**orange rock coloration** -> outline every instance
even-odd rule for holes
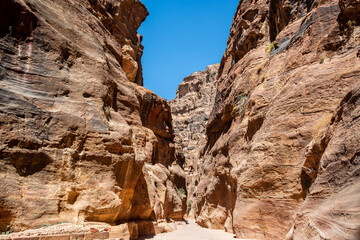
[[[178,151],[184,153],[185,163],[184,167],[186,175],[187,194],[188,198],[187,205],[187,211],[188,217],[193,217],[194,215],[192,203],[193,203],[192,197],[199,180],[203,166],[199,161],[201,149],[206,145],[206,126],[212,109],[214,104],[216,89],[216,78],[219,66],[219,64],[215,64],[207,67],[204,72],[200,71],[193,74],[185,78],[178,88],[176,98],[169,102],[171,107],[174,131],[176,136],[175,141],[182,150]]]
[[[240,238],[255,239],[360,239],[360,112],[359,108],[360,64],[360,4],[359,0],[321,1],[254,1],[244,0],[239,3],[230,32],[227,48],[222,59],[218,75],[216,98],[206,131],[207,142],[198,161],[204,166],[204,170],[199,172],[200,180],[195,190],[195,212],[197,223],[205,227],[225,229]]]
[[[238,238],[269,240],[282,239],[297,240],[310,239],[358,240],[360,234],[360,0],[285,1],[281,0],[240,1],[231,27],[228,45],[221,62],[189,76],[180,84],[176,98],[169,103],[143,87],[141,59],[143,47],[137,30],[148,14],[144,5],[138,0],[2,0],[0,14],[0,232],[33,229],[46,225],[55,226],[11,234],[2,239],[135,239],[139,236],[175,230],[176,226],[164,219],[181,220],[187,211],[202,227],[222,229],[236,234]]]
[[[185,177],[180,158],[175,148],[170,107],[167,102],[142,86],[141,58],[142,52],[141,37],[136,31],[149,13],[139,0],[3,0],[0,5],[0,156],[0,232],[23,230],[61,222],[80,224],[87,222],[103,222],[113,225],[134,221],[154,221],[167,218],[181,220],[186,210],[186,197],[178,193],[181,188],[185,189]]]

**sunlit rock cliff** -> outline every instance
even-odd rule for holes
[[[86,222],[102,222],[114,225],[132,221],[147,220],[153,221],[169,218],[176,220],[182,219],[185,212],[186,196],[179,194],[179,189],[185,189],[185,176],[175,150],[171,111],[167,102],[142,86],[141,58],[142,52],[141,37],[136,31],[149,13],[139,0],[3,0],[0,4],[0,187],[0,232],[16,231],[64,222],[78,224]]]
[[[203,164],[199,161],[200,157],[200,152],[206,143],[206,126],[211,112],[214,105],[216,90],[216,78],[219,66],[219,64],[215,64],[207,67],[204,72],[200,71],[192,74],[184,79],[184,81],[180,84],[176,93],[176,98],[170,101],[169,103],[171,107],[174,131],[176,136],[175,140],[181,149],[180,152],[184,153],[185,162],[184,167],[186,175],[187,195],[188,195],[187,206],[187,215],[193,218],[194,210],[192,198],[196,187],[198,183],[200,174],[203,169]]]
[[[0,9],[0,232],[36,231],[16,233],[0,237],[4,239],[42,239],[43,234],[59,239],[135,239],[139,236],[175,230],[172,220],[181,220],[183,216],[194,217],[200,226],[234,232],[238,238],[266,240],[285,239],[299,240],[310,239],[359,240],[360,233],[360,0],[310,0],[306,1],[278,0],[240,1],[234,17],[226,50],[220,64],[208,66],[205,71],[192,74],[179,85],[176,98],[169,103],[143,87],[141,58],[143,50],[138,29],[148,14],[146,7],[138,0],[2,0]]]
[[[359,0],[321,1],[252,1],[244,0],[239,3],[230,32],[227,48],[222,59],[217,79],[217,89],[215,103],[206,129],[207,141],[199,160],[204,164],[204,172],[199,172],[200,180],[195,192],[196,218],[199,224],[206,227],[225,229],[236,234],[238,238],[264,239],[359,239],[360,233],[360,122],[359,113],[360,59],[360,4]]]

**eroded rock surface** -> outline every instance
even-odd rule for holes
[[[184,167],[186,175],[187,194],[188,198],[187,205],[187,213],[189,217],[193,216],[192,197],[199,180],[200,173],[203,169],[203,165],[200,161],[200,152],[205,145],[206,141],[206,126],[212,109],[214,104],[216,89],[216,80],[219,64],[215,64],[207,67],[204,72],[200,71],[192,74],[184,79],[184,81],[179,85],[175,99],[169,101],[171,108],[173,121],[173,125],[176,136],[175,141],[180,147],[185,159],[185,163]]]
[[[360,234],[359,137],[360,34],[359,0],[284,1],[278,0],[240,1],[229,36],[228,45],[220,65],[209,66],[205,71],[192,74],[179,86],[176,99],[169,104],[142,86],[141,37],[136,31],[149,13],[139,0],[2,0],[0,11],[0,231],[17,231],[65,222],[83,229],[66,231],[64,238],[135,238],[140,235],[166,231],[165,218],[181,219],[186,212],[186,197],[198,224],[205,227],[224,229],[246,239],[338,239],[357,240]],[[87,227],[89,222],[105,223],[99,227]],[[42,238],[43,231],[34,236]]]
[[[321,138],[321,142],[325,147],[319,163],[318,175],[316,179],[313,183],[306,199],[296,217],[295,222],[291,230],[287,235],[287,239],[312,239],[318,237],[330,239],[357,239],[360,235],[360,217],[359,213],[360,205],[359,197],[360,185],[360,88],[357,87],[346,95],[340,104],[331,120],[331,122],[325,133]]]
[[[360,85],[360,34],[358,1],[249,1],[240,1],[229,36],[228,45],[220,65],[215,104],[206,130],[207,142],[200,161],[204,163],[204,169],[195,192],[195,213],[198,224],[207,227],[225,229],[240,238],[259,239],[313,239],[358,239],[360,226],[359,215],[358,154],[359,148],[359,126],[357,93],[354,89]]]
[[[107,223],[94,222],[90,222],[82,224],[60,223],[56,225],[44,225],[39,229],[32,229],[20,232],[0,235],[0,240],[25,240],[23,239],[42,240],[47,239],[54,240],[75,239],[79,240],[100,239],[113,239],[132,240],[137,239],[141,236],[152,236],[158,234],[171,232],[177,230],[177,223],[173,222],[167,222],[163,220],[157,222],[145,221],[139,221],[123,223],[115,226]]]
[[[16,231],[39,227],[45,224],[96,222],[116,224],[137,220],[156,220],[164,218],[181,219],[185,211],[186,197],[177,195],[178,189],[185,188],[184,172],[176,153],[170,108],[167,102],[141,86],[142,79],[140,58],[142,54],[141,36],[136,31],[149,13],[139,0],[76,0],[3,0],[0,9],[0,195],[0,231]]]

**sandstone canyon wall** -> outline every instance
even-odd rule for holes
[[[257,239],[359,239],[360,233],[360,5],[359,0],[284,1],[280,0],[240,1],[231,29],[227,47],[220,65],[211,65],[203,72],[197,72],[184,79],[180,85],[175,99],[168,103],[143,87],[141,60],[143,47],[137,30],[148,14],[144,5],[138,0],[2,0],[0,6],[0,231],[17,231],[39,227],[45,224],[99,222],[115,225],[127,222],[143,220],[151,221],[168,218],[179,220],[185,215],[187,197],[189,216],[194,215],[198,223],[204,227],[226,229],[240,238]]]
[[[203,165],[200,160],[200,152],[206,143],[206,126],[211,112],[214,105],[216,90],[216,80],[219,64],[215,64],[207,67],[204,72],[200,71],[192,74],[184,79],[184,81],[179,85],[175,99],[171,100],[169,103],[171,107],[174,131],[176,136],[175,141],[180,148],[180,152],[184,154],[185,161],[184,168],[186,176],[187,196],[187,213],[188,217],[193,217],[193,195],[196,187],[199,181],[199,177],[202,173]]]
[[[186,196],[179,194],[178,189],[186,188],[180,155],[176,153],[170,108],[167,102],[141,86],[142,82],[141,57],[142,53],[141,36],[137,34],[137,30],[148,14],[144,5],[138,0],[2,0],[0,4],[0,209],[0,231],[18,231],[30,228],[37,228],[45,224],[96,222],[115,224],[138,220],[156,220],[165,218],[182,219],[185,212]]]
[[[204,170],[197,173],[201,178],[195,191],[195,214],[198,223],[205,227],[225,229],[236,234],[238,238],[261,239],[359,239],[360,235],[360,122],[359,113],[360,59],[360,2],[356,0],[287,1],[279,0],[260,1],[241,0],[237,9],[230,32],[227,48],[222,59],[218,75],[216,98],[206,131],[207,141],[199,160],[204,166]]]

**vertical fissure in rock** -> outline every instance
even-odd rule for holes
[[[270,42],[276,41],[275,40],[277,35],[289,22],[291,17],[290,12],[292,8],[292,3],[289,1],[275,0],[271,0],[269,4],[269,17],[268,15],[269,28]]]
[[[311,185],[313,184],[317,177],[319,169],[320,161],[321,158],[323,154],[326,149],[329,140],[326,136],[322,136],[324,137],[319,141],[321,142],[316,142],[316,140],[314,140],[305,148],[305,152],[304,157],[305,158],[303,166],[301,172],[301,182],[303,193],[303,197],[305,200],[305,197],[309,194]]]
[[[319,167],[321,158],[323,155],[327,147],[330,140],[329,132],[326,132],[330,130],[327,130],[323,135],[320,140],[313,139],[305,148],[304,158],[305,158],[301,173],[301,181],[303,192],[304,199],[310,192],[310,188],[316,179],[318,175]],[[333,124],[341,119],[343,112],[343,105],[350,101],[352,97],[352,92],[348,92],[342,100],[328,127],[327,125],[326,129],[330,129]]]

